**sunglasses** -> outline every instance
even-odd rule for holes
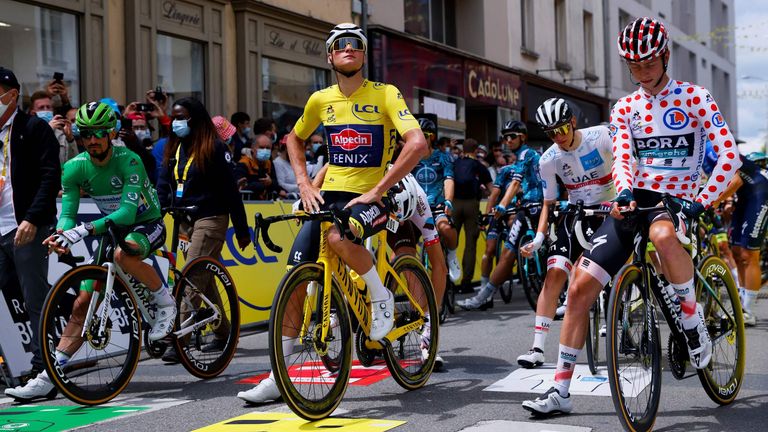
[[[521,133],[516,133],[512,132],[514,133],[505,134],[504,137],[505,140],[510,140],[518,138],[523,136],[523,134]]]
[[[93,130],[85,129],[80,129],[80,137],[87,140],[93,137],[100,139],[108,135],[111,130],[105,129],[97,129]]]
[[[342,51],[346,49],[349,44],[352,50],[359,51],[365,51],[365,46],[363,40],[359,38],[355,37],[341,37],[333,41],[331,46],[331,50],[336,51]]]
[[[553,138],[558,135],[567,135],[569,132],[571,128],[571,124],[569,122],[558,127],[551,129],[546,130],[544,131],[546,135],[550,138]]]

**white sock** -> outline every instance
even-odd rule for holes
[[[534,337],[533,348],[537,348],[543,351],[544,344],[548,335],[552,319],[547,317],[537,315],[535,318],[535,322]]]
[[[173,305],[176,303],[174,297],[170,294],[169,290],[165,285],[165,283],[161,283],[161,285],[159,289],[153,292],[155,300],[157,305],[163,307]]]
[[[695,315],[696,309],[696,302],[695,293],[693,287],[693,278],[688,281],[681,284],[670,283],[670,285],[676,292],[680,301],[681,311],[683,321],[686,322]],[[686,326],[686,328],[690,328],[690,326]]]
[[[454,260],[456,257],[456,249],[447,249],[447,256],[448,260]]]
[[[55,353],[56,362],[61,366],[65,366],[69,360],[71,356],[62,351],[56,350]]]
[[[577,358],[581,350],[560,344],[559,347],[559,355],[555,374],[554,387],[562,397],[568,397],[571,380],[575,367]]]
[[[282,345],[284,357],[286,357],[293,354],[294,344],[295,338],[290,337],[282,336]],[[271,370],[267,379],[270,379],[274,381],[274,372]],[[265,378],[262,382],[266,380]]]
[[[488,284],[489,280],[489,276],[481,276],[481,281],[480,288],[481,290]]]
[[[389,297],[388,291],[383,285],[382,281],[378,275],[375,267],[371,267],[369,271],[361,275],[361,276],[370,290],[370,297],[372,302],[385,300]]]
[[[742,302],[742,308],[747,311],[751,313],[751,305],[756,299],[758,295],[758,291],[748,290],[750,289],[744,289],[743,293]]]
[[[731,271],[733,278],[737,287],[741,287],[740,280],[739,282],[738,269],[736,268],[732,268]]]

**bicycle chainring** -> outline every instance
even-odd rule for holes
[[[670,333],[668,341],[668,360],[670,367],[670,371],[675,379],[680,380],[684,378],[685,376],[687,360],[687,351],[681,349],[674,336]]]

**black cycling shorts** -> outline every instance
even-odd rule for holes
[[[530,209],[531,213],[529,218],[530,226],[528,224],[525,212],[521,211],[516,214],[514,219],[509,228],[508,235],[505,243],[505,247],[515,253],[517,253],[518,245],[521,238],[525,235],[528,230],[536,231],[541,211],[540,207],[534,207]]]
[[[620,220],[610,216],[606,218],[591,238],[592,249],[584,252],[580,265],[585,270],[604,285],[608,283],[611,279],[621,268],[632,254],[634,250],[634,234],[638,228],[638,224],[642,224],[641,229],[647,230],[651,223],[659,219],[670,219],[664,208],[660,207],[658,211],[649,212],[641,217],[626,215],[624,219]],[[657,205],[661,202],[662,194],[642,189],[634,189],[633,194],[638,207],[652,207]]]
[[[738,199],[732,216],[731,223],[730,244],[751,250],[760,250],[764,241],[766,230],[768,226],[768,191],[761,187],[754,187],[747,184],[741,187],[737,193]]]
[[[346,236],[356,244],[362,244],[364,239],[373,235],[385,228],[390,211],[389,198],[383,197],[384,207],[376,203],[366,204],[359,204],[352,207],[349,220],[350,227],[355,227],[363,236],[357,237]],[[288,258],[288,265],[292,266],[304,262],[314,262],[318,259],[321,221],[308,221],[303,224],[296,237]],[[333,191],[326,191],[321,194],[325,202],[320,206],[322,210],[327,210],[333,203],[341,210],[348,202],[361,195],[357,193]]]
[[[563,270],[570,274],[573,264],[584,251],[574,232],[570,231],[576,229],[574,222],[576,215],[569,214],[560,217],[556,223],[555,238],[550,238],[551,244],[548,252],[547,265],[547,269],[552,268],[558,268]],[[589,241],[591,237],[595,234],[603,222],[603,216],[594,216],[590,217],[584,217],[581,222],[581,229],[585,239]],[[597,208],[600,206],[586,207],[587,208]],[[572,209],[572,205],[567,208]]]

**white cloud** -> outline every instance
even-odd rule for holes
[[[738,108],[737,112],[740,139],[753,142],[764,140],[768,129],[768,51],[753,51],[747,48],[736,48],[737,92],[742,95],[745,91],[758,92],[759,97],[750,97],[742,96],[737,99]],[[768,35],[764,32],[768,25],[768,2],[756,2],[752,0],[735,0],[735,7],[736,45],[742,45],[768,48]],[[751,79],[741,79],[745,76],[754,77]]]

